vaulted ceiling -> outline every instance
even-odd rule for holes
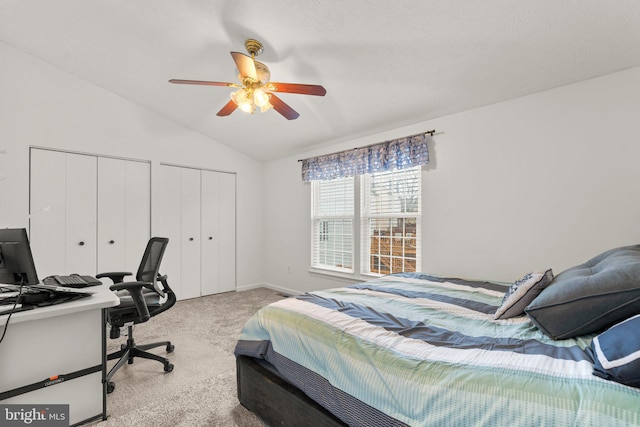
[[[260,160],[268,160],[529,94],[640,65],[640,2],[633,0],[519,0],[414,0],[381,1],[361,0],[283,0],[261,1],[235,0],[0,0],[0,41]],[[246,38],[256,38],[266,46],[259,60],[269,66],[273,81],[323,85],[328,90],[325,97],[284,94],[279,96],[301,115],[290,122],[274,111],[250,115],[237,110],[229,118],[215,115],[229,100],[230,87],[169,85],[170,78],[235,82],[237,72],[229,51],[243,51]]]

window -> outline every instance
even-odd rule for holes
[[[420,271],[421,181],[421,166],[412,168],[368,174],[355,177],[341,178],[324,181],[312,181],[312,268],[331,270],[339,272],[381,275],[399,272]],[[354,260],[360,261],[355,266]],[[354,220],[359,216],[359,221]]]
[[[417,271],[419,259],[418,242],[418,234],[420,229],[421,203],[420,167],[398,170],[363,175],[361,179],[361,216],[362,256],[361,273],[387,274],[401,272],[412,272]]]
[[[323,181],[313,181],[312,190],[312,267],[329,269],[349,273],[353,272],[354,198],[354,177],[349,177]]]

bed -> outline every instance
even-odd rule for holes
[[[270,425],[433,426],[491,425],[528,426],[619,426],[640,425],[640,285],[640,245],[615,248],[555,276],[550,269],[533,272],[512,283],[445,278],[419,273],[393,274],[343,288],[324,290],[286,298],[261,309],[245,324],[236,347],[239,401]]]

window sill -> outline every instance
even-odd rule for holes
[[[347,273],[335,271],[316,268],[311,268],[307,271],[312,275],[325,278],[332,278],[330,279],[338,280],[352,284],[356,282],[363,282],[368,281],[381,276],[352,273]]]

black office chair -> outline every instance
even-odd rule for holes
[[[124,278],[133,274],[129,272],[111,272],[98,274],[96,278],[110,278],[114,283],[110,288],[120,297],[120,304],[115,307],[108,309],[108,322],[110,326],[110,338],[114,339],[120,337],[120,328],[127,326],[128,332],[127,343],[122,345],[120,350],[107,356],[108,360],[119,359],[107,375],[107,392],[111,393],[115,388],[115,384],[111,380],[116,371],[126,363],[133,364],[135,356],[159,361],[164,364],[164,372],[171,372],[174,367],[167,358],[145,351],[149,349],[165,345],[168,353],[173,352],[174,348],[170,341],[157,342],[151,344],[137,345],[134,340],[133,333],[133,325],[146,322],[151,318],[171,308],[176,303],[176,296],[167,283],[167,277],[159,274],[160,264],[169,239],[165,238],[153,237],[148,243],[136,275],[136,281],[124,282]]]

